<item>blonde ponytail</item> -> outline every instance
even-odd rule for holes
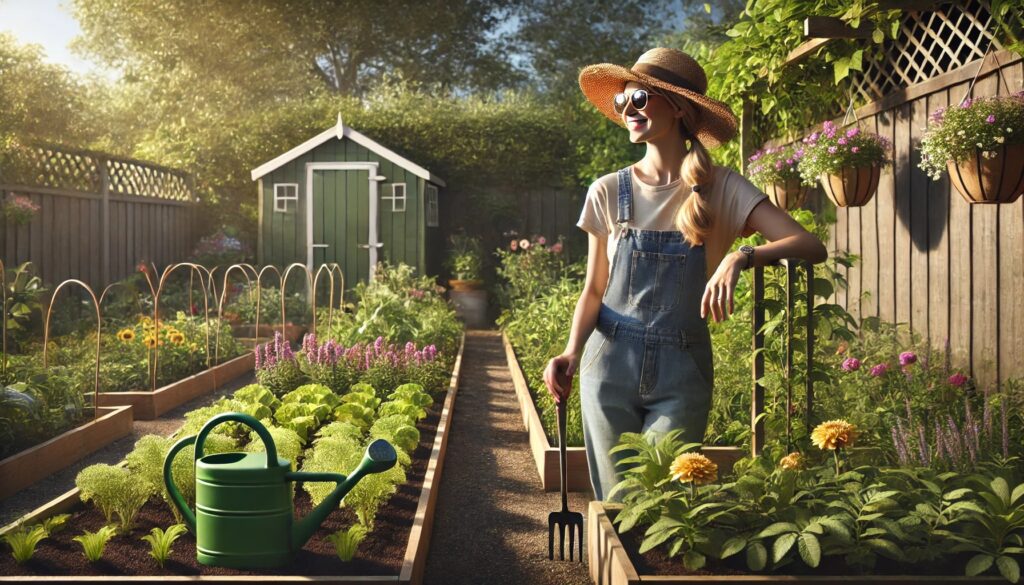
[[[685,184],[691,185],[695,189],[677,211],[675,225],[683,234],[685,239],[692,245],[702,245],[709,234],[712,220],[710,201],[714,172],[714,165],[709,153],[696,137],[689,135],[685,127],[681,126],[684,140],[688,139],[691,146],[682,163],[681,176]]]

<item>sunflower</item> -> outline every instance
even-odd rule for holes
[[[781,459],[779,464],[782,469],[791,470],[796,470],[801,469],[804,465],[804,458],[802,454],[798,452],[792,452]]]
[[[170,341],[177,345],[181,345],[185,340],[185,336],[181,333],[176,331],[169,336]]]
[[[684,453],[676,458],[671,465],[670,469],[672,480],[684,482],[692,482],[696,485],[706,484],[717,480],[717,465],[704,455],[697,453]]]
[[[151,335],[147,335],[143,340],[145,346],[150,349],[154,349],[158,345],[158,341],[155,337]]]
[[[834,450],[845,447],[851,446],[856,438],[856,426],[844,420],[834,420],[821,423],[812,432],[811,439],[814,444],[821,449],[826,450]]]
[[[117,337],[120,341],[125,342],[130,342],[134,340],[135,336],[135,332],[131,329],[124,329],[118,332]]]

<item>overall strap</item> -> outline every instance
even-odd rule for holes
[[[630,166],[618,171],[618,207],[616,223],[623,227],[622,224],[632,220],[632,204],[633,200],[632,187],[632,182],[630,172]]]

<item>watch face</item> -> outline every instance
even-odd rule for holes
[[[748,245],[744,245],[739,249],[744,253],[749,254],[753,253],[754,250],[752,246]]]

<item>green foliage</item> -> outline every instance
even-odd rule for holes
[[[15,561],[19,564],[23,564],[32,558],[39,543],[50,535],[43,525],[36,525],[31,527],[21,527],[4,534],[2,538],[12,548],[12,555]]]
[[[449,244],[447,248],[448,255],[445,261],[445,267],[449,269],[454,278],[462,280],[476,280],[482,277],[483,252],[479,239],[463,234],[452,234],[449,238]]]
[[[339,405],[341,399],[326,386],[315,384],[308,384],[299,387],[283,396],[280,407],[275,411],[274,416],[275,421],[284,428],[294,431],[304,443],[315,429],[327,422],[332,415],[333,409]]]
[[[800,180],[798,165],[804,151],[799,145],[790,144],[785,146],[777,147],[770,147],[763,150],[759,150],[749,157],[749,164],[747,168],[747,177],[768,193],[773,183],[785,183],[790,180]]]
[[[343,501],[343,505],[352,509],[362,525],[372,530],[374,526],[374,519],[379,509],[397,490],[398,485],[405,483],[406,477],[404,466],[397,465],[386,471],[364,476],[349,493]]]
[[[136,516],[151,495],[156,493],[152,485],[144,481],[139,481],[128,468],[103,464],[97,464],[84,468],[76,477],[76,485],[80,490],[80,496],[83,502],[93,502],[104,515],[109,524],[116,514],[118,530],[123,533],[131,532]]]
[[[101,559],[106,546],[110,539],[116,534],[116,530],[111,526],[105,525],[96,532],[84,531],[82,535],[74,537],[72,540],[80,543],[83,549],[83,553],[90,562],[95,562]]]
[[[355,554],[359,545],[365,538],[368,533],[368,529],[361,524],[355,524],[346,529],[340,530],[328,536],[328,540],[335,546],[336,553],[341,561],[346,562],[351,561]]]
[[[302,466],[302,471],[313,472],[330,472],[348,475],[358,464],[361,459],[363,451],[360,442],[354,438],[339,434],[319,438],[314,442],[314,446],[306,451]],[[334,489],[334,485],[327,482],[305,482],[301,485],[309,495],[313,505],[319,505]]]
[[[259,287],[259,321],[261,325],[272,325],[281,323],[281,294],[279,288],[269,287]],[[257,311],[257,294],[255,289],[245,290],[232,299],[224,309],[226,315],[233,314],[244,324],[255,324]],[[307,299],[307,295],[303,292],[295,292],[285,296],[285,322],[302,323],[307,321],[310,308]]]
[[[940,108],[929,115],[930,123],[921,143],[921,159],[919,165],[932,179],[938,180],[947,168],[947,161],[963,161],[979,150],[986,159],[994,156],[1003,147],[1024,142],[1024,92],[1008,96],[995,96],[966,99],[962,105]]]
[[[162,569],[170,555],[173,544],[181,535],[188,531],[184,524],[174,524],[165,530],[158,527],[152,528],[149,535],[145,535],[140,539],[150,544],[150,556],[154,558],[159,567]]]
[[[250,384],[241,388],[234,393],[232,397],[235,400],[244,402],[260,404],[267,407],[270,411],[274,411],[280,406],[281,402],[270,390],[265,387],[258,384]]]
[[[318,430],[316,435],[318,439],[323,438],[337,436],[346,437],[354,441],[359,442],[363,439],[364,432],[360,427],[349,422],[336,421],[322,427]]]
[[[420,433],[414,424],[410,424],[409,419],[402,415],[391,415],[389,416],[382,416],[375,421],[369,431],[369,439],[385,439],[396,448],[410,454],[415,450],[419,443]]]
[[[271,425],[266,427],[274,442],[277,451],[278,457],[286,459],[291,462],[293,469],[296,467],[298,459],[302,452],[305,441],[297,432],[291,429]],[[248,452],[265,452],[266,448],[256,432],[252,431],[249,438],[249,442],[244,449]]]
[[[18,372],[15,366],[10,372],[25,381],[12,383],[5,388],[0,387],[0,457],[4,457],[44,441],[81,423],[87,415],[84,398],[77,388],[58,372],[50,373],[30,366],[27,372]]]
[[[28,340],[33,328],[41,322],[43,315],[43,296],[48,292],[39,276],[33,274],[32,262],[24,262],[12,268],[6,269],[4,281],[6,285],[4,292],[5,298],[0,317],[6,321],[9,349],[16,350]]]

